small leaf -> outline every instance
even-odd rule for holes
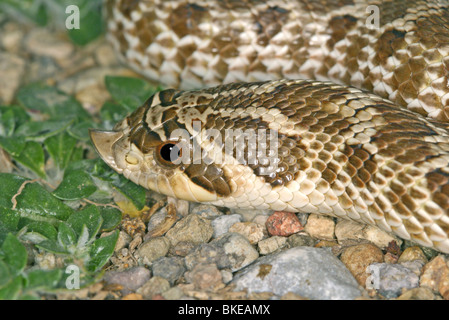
[[[19,240],[15,236],[10,233],[6,237],[2,245],[2,251],[4,255],[4,262],[9,266],[10,272],[14,275],[19,275],[24,269],[26,265],[27,259],[27,252],[25,248]]]
[[[103,223],[101,227],[101,231],[109,231],[113,229],[119,225],[122,219],[122,214],[119,209],[114,208],[102,207],[104,208],[100,208],[100,212],[103,219]]]
[[[0,147],[1,147],[5,150],[13,157],[19,156],[24,149],[26,144],[25,138],[23,137],[17,137],[13,136],[15,137],[0,137]]]
[[[71,170],[66,172],[62,181],[58,187],[54,192],[53,190],[53,195],[58,198],[64,200],[76,200],[86,198],[95,192],[97,188],[89,174],[81,170]]]
[[[20,291],[22,287],[23,278],[20,276],[18,276],[13,279],[8,284],[1,288],[0,289],[0,300],[12,300],[17,299],[20,293]]]
[[[68,251],[71,252],[76,245],[77,239],[75,232],[69,225],[63,222],[59,224],[58,233],[58,244],[60,245]]]
[[[68,127],[74,122],[73,118],[66,120],[55,120],[37,121],[33,121],[27,122],[16,129],[15,134],[17,136],[23,136],[30,140],[33,138],[33,140],[38,140],[47,138],[51,136],[59,133],[63,131]]]
[[[146,196],[146,189],[136,184],[122,176],[123,175],[118,175],[118,181],[112,182],[113,186],[122,194],[126,197],[135,205],[138,210],[141,210],[145,206]]]
[[[92,272],[100,270],[104,265],[108,261],[112,255],[114,251],[115,245],[117,241],[119,232],[116,229],[112,234],[102,238],[100,238],[94,241],[91,247],[90,254],[90,259],[87,265],[87,269]]]
[[[37,221],[35,222],[27,222],[26,226],[28,232],[32,232],[40,234],[46,238],[46,239],[55,240],[57,239],[57,236],[58,232],[54,226],[49,223],[42,221]]]
[[[105,81],[106,86],[109,92],[114,99],[118,102],[126,107],[130,111],[132,111],[143,104],[150,96],[156,92],[156,89],[144,80],[137,78],[126,77],[120,76],[106,76]]]
[[[80,23],[83,27],[77,29],[73,28],[68,30],[68,34],[70,38],[75,44],[80,45],[84,45],[90,42],[100,36],[103,31],[102,19],[101,14],[101,2],[89,0],[91,1],[86,1],[83,9],[83,3],[81,3],[80,13]]]
[[[67,166],[71,157],[74,148],[77,142],[77,140],[64,131],[64,132],[58,134],[47,138],[44,142],[46,148],[52,158],[53,158],[60,169],[65,169]]]
[[[8,283],[11,279],[11,274],[10,274],[8,266],[1,260],[0,261],[0,288]]]
[[[69,254],[69,251],[67,250],[55,241],[51,240],[46,240],[36,244],[36,247],[40,248],[52,253],[57,254]]]
[[[67,224],[71,226],[78,236],[81,236],[83,232],[84,226],[87,227],[87,231],[89,236],[89,241],[94,239],[100,228],[103,222],[103,220],[97,207],[92,205],[86,207],[82,210],[78,211],[71,215],[67,221]]]
[[[56,287],[58,283],[62,276],[62,270],[58,269],[53,270],[34,270],[27,273],[26,280],[27,280],[26,287],[27,290],[32,289],[52,289]]]
[[[13,134],[15,127],[15,122],[13,110],[9,110],[0,114],[0,136],[10,136]]]
[[[39,177],[43,178],[47,177],[44,168],[44,152],[41,144],[33,141],[30,141],[26,143],[25,147],[19,155],[14,157],[15,160],[35,172]]]

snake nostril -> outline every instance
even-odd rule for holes
[[[139,163],[139,159],[129,153],[127,155],[126,153],[125,160],[126,162],[131,165],[137,165]]]

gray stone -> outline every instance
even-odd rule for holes
[[[228,233],[214,240],[209,243],[198,246],[193,253],[186,256],[185,261],[187,267],[190,271],[198,264],[216,264],[219,269],[229,269],[233,271],[236,271],[246,266],[258,258],[259,255],[257,251],[244,236],[236,233]]]
[[[148,265],[155,260],[166,255],[168,252],[170,245],[170,241],[165,237],[155,237],[157,238],[152,238],[142,244],[137,251],[136,254],[138,257],[140,262]]]
[[[203,243],[209,241],[213,234],[213,229],[211,225],[211,221],[207,219],[203,218],[196,214],[189,214],[176,223],[165,235],[170,241],[173,246],[182,241],[188,241],[197,244]]]
[[[261,292],[271,292],[277,296],[280,297],[289,292],[311,299],[354,299],[360,296],[361,292],[356,281],[344,264],[340,261],[331,253],[330,249],[303,247],[296,247],[288,250],[266,256],[259,259],[253,264],[237,273],[232,281],[236,286],[237,291],[246,289],[249,294]]]
[[[366,269],[371,275],[370,279],[372,288],[377,289],[380,294],[387,298],[395,298],[401,295],[403,289],[411,289],[419,286],[419,277],[413,270],[408,268],[401,264],[373,263]]]
[[[135,267],[126,270],[118,272],[118,271],[107,272],[103,278],[106,283],[111,284],[118,284],[123,286],[122,293],[127,294],[135,291],[143,285],[150,279],[151,273],[149,270],[143,267]]]
[[[184,259],[179,257],[163,257],[153,262],[152,269],[153,275],[161,277],[167,279],[170,283],[172,285],[183,275],[186,270],[184,263]]]
[[[228,232],[229,228],[234,224],[242,221],[242,218],[240,214],[233,214],[229,215],[226,215],[220,216],[212,220],[212,226],[214,230],[213,237],[213,238],[217,238],[222,235]]]

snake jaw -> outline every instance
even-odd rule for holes
[[[123,169],[119,168],[115,160],[113,149],[114,144],[123,137],[124,133],[120,131],[109,131],[105,130],[89,129],[89,134],[95,148],[98,153],[103,160],[112,168],[119,173],[122,173]]]

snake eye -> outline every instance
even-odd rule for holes
[[[182,156],[182,151],[176,142],[171,141],[167,141],[158,146],[155,150],[155,158],[159,164],[169,167],[175,167],[179,165],[181,161],[179,161]]]

